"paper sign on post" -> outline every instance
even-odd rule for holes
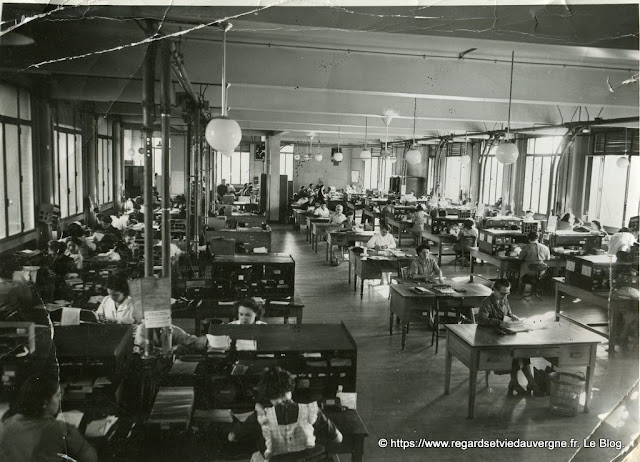
[[[162,309],[164,310],[145,311],[145,324],[146,328],[158,328],[167,327],[171,326],[171,313],[170,309]]]
[[[171,325],[171,290],[169,278],[159,278],[149,277],[135,280],[129,282],[130,292],[134,306],[134,318],[139,319],[144,317],[147,328],[167,327]]]

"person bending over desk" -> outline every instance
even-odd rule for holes
[[[418,254],[418,258],[413,260],[410,266],[409,273],[410,278],[414,280],[426,280],[430,278],[438,278],[442,281],[443,277],[442,272],[436,260],[430,256],[430,246],[427,244],[421,244],[416,249],[416,253]]]
[[[501,327],[508,328],[510,324],[505,321],[505,317],[518,322],[519,318],[513,314],[507,298],[510,293],[510,282],[506,279],[498,279],[494,282],[492,294],[482,301],[477,318],[477,324],[481,326]],[[513,359],[510,374],[511,378],[508,388],[509,395],[527,395],[532,393],[535,396],[545,396],[544,392],[539,388],[534,379],[531,370],[530,361],[527,357],[522,359]],[[518,370],[521,369],[527,380],[527,387],[526,391],[518,382]]]
[[[98,458],[95,450],[83,437],[75,426],[55,419],[60,410],[61,398],[61,389],[56,379],[43,376],[31,376],[23,384],[16,400],[2,418],[2,424],[0,428],[0,461],[15,462],[48,461],[74,460],[80,462],[97,462]]]
[[[230,322],[229,324],[237,325],[242,324],[267,324],[260,320],[264,313],[264,305],[258,304],[255,300],[247,298],[236,302],[234,306],[238,319]]]
[[[396,249],[396,243],[394,237],[390,233],[390,225],[385,225],[380,227],[379,233],[374,234],[367,243],[367,248],[378,250]]]
[[[293,375],[277,366],[267,369],[262,375],[258,387],[259,402],[255,406],[255,412],[244,421],[236,424],[233,431],[228,434],[228,440],[232,442],[259,441],[259,450],[252,455],[251,462],[265,462],[276,456],[286,454],[299,456],[301,461],[304,457],[319,456],[324,453],[324,448],[316,446],[316,436],[338,443],[342,442],[342,435],[333,422],[327,418],[319,408],[317,402],[306,404],[295,403],[291,398],[295,383]]]
[[[114,274],[109,277],[107,284],[107,289],[108,295],[103,299],[96,312],[96,314],[101,321],[123,324],[133,324],[142,320],[140,316],[134,315],[134,307],[126,277],[119,274]]]

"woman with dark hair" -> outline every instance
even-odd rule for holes
[[[422,241],[422,232],[427,221],[428,216],[423,207],[421,203],[416,206],[416,211],[412,217],[413,227],[411,228],[411,232],[414,238],[415,245],[419,245]]]
[[[249,298],[236,302],[234,305],[238,319],[229,323],[232,324],[266,324],[265,322],[261,321],[264,311],[263,305],[257,303],[255,300]]]
[[[443,277],[442,272],[436,260],[430,256],[430,246],[424,242],[416,248],[416,252],[419,258],[413,260],[409,268],[409,277],[414,280],[426,280],[432,278],[439,278],[441,281]]]
[[[134,306],[131,298],[127,278],[121,274],[115,274],[109,277],[107,284],[107,290],[108,294],[101,303],[96,312],[98,319],[109,322],[114,322],[120,324],[134,324],[142,321],[142,316],[134,313]]]
[[[31,376],[23,384],[16,400],[11,406],[10,410],[3,416],[0,431],[0,460],[15,462],[74,460],[81,462],[95,462],[98,458],[95,450],[81,435],[76,427],[63,421],[57,421],[56,417],[60,410],[61,390],[56,379],[43,376]]]
[[[342,434],[319,408],[317,403],[299,404],[291,400],[295,384],[294,377],[287,371],[277,366],[265,370],[258,385],[259,401],[255,406],[255,412],[243,422],[236,424],[233,432],[229,433],[228,438],[231,442],[259,441],[259,451],[252,455],[251,462],[262,462],[283,454],[294,454],[303,457],[317,457],[324,453],[324,448],[316,446],[316,437],[326,438],[336,443],[342,442]]]

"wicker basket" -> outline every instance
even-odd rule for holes
[[[549,374],[550,394],[550,406],[553,413],[564,416],[577,416],[580,397],[584,389],[586,380],[583,376],[562,372],[554,372]]]

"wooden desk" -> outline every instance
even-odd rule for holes
[[[586,366],[586,394],[584,412],[588,412],[591,399],[591,387],[596,361],[596,353],[600,338],[591,332],[574,325],[557,323],[547,323],[543,329],[527,332],[521,332],[514,335],[500,335],[495,328],[480,326],[473,324],[447,324],[447,349],[445,363],[445,394],[449,394],[452,357],[457,357],[469,370],[468,418],[472,419],[474,415],[477,375],[478,371],[498,370],[510,370],[513,358],[523,358],[542,357],[550,359],[556,366]]]
[[[311,240],[312,223],[328,223],[330,219],[328,218],[318,218],[311,214],[306,217],[306,239],[307,241],[312,243],[313,246],[313,244]]]
[[[611,304],[608,299],[609,292],[598,293],[591,292],[566,283],[564,278],[554,277],[555,285],[555,318],[557,322],[562,318],[567,320],[605,338],[609,339],[609,355],[615,354],[615,341],[618,337],[620,327],[616,321],[617,313],[622,312],[637,313],[638,309],[638,301],[631,299],[621,298],[612,293],[611,298]],[[594,327],[602,324],[585,323],[560,312],[561,304],[562,294],[566,294],[575,297],[580,298],[582,301],[596,306],[605,309],[607,314],[607,325],[609,329],[608,335],[595,329]]]
[[[83,324],[76,326],[55,327],[54,332],[54,343],[56,347],[56,353],[60,364],[95,365],[102,365],[115,371],[122,369],[127,357],[133,352],[133,325],[103,324]]]
[[[312,249],[315,249],[315,253],[319,252],[318,251],[318,242],[322,236],[326,236],[330,231],[335,231],[341,228],[341,224],[331,224],[327,222],[314,222],[310,224],[312,228],[311,234],[312,238]]]
[[[451,294],[441,294],[432,290],[433,284],[415,281],[405,281],[401,284],[393,285],[390,288],[391,294],[389,317],[389,334],[392,335],[393,323],[394,315],[399,318],[402,329],[402,335],[401,348],[404,349],[406,344],[406,336],[408,332],[408,326],[413,313],[423,311],[426,309],[432,312],[435,304],[440,299],[454,299],[460,301],[460,307],[469,306],[476,306],[485,298],[491,294],[491,290],[483,285],[475,283],[457,283],[449,280],[445,280],[446,284],[450,285],[455,289],[465,289],[466,292]],[[411,289],[416,286],[423,287],[432,292],[421,294]],[[435,329],[439,328],[436,324]]]
[[[367,279],[380,279],[381,273],[386,272],[397,273],[399,267],[408,266],[416,256],[407,254],[401,257],[383,255],[379,255],[376,251],[369,249],[367,255],[357,254],[351,249],[349,255],[349,285],[351,280],[351,269],[353,265],[354,271],[353,277],[354,283],[354,291],[357,291],[357,278],[359,277],[361,282],[360,291],[361,298],[363,298],[364,282]]]
[[[448,255],[454,256],[456,252],[453,252],[453,244],[457,241],[456,237],[449,234],[436,234],[432,233],[430,229],[428,229],[423,230],[421,235],[423,239],[436,243],[438,247],[437,253],[438,264],[441,268],[442,264],[442,256],[445,255],[450,256]],[[448,251],[448,254],[443,252]]]
[[[227,217],[228,221],[230,219],[236,220],[239,226],[245,222],[247,228],[255,227],[253,228],[261,228],[262,223],[266,223],[267,218],[263,215],[261,215],[250,213],[232,213],[231,217]]]
[[[332,454],[351,454],[351,462],[362,462],[364,451],[364,438],[368,436],[368,430],[362,421],[360,416],[356,410],[348,409],[344,411],[325,410],[325,415],[333,422],[343,435],[343,441],[338,444],[330,442],[324,442],[320,443]]]
[[[366,217],[370,218],[372,223],[371,223],[373,227],[374,230],[376,226],[379,226],[379,221],[381,214],[380,212],[376,212],[369,209],[363,209],[363,212],[361,218],[361,223],[363,224],[367,221]]]
[[[326,261],[330,261],[330,257],[333,258],[333,246],[348,247],[352,246],[359,241],[367,241],[376,233],[373,231],[348,231],[344,232],[334,231],[330,231],[327,233],[326,256]]]
[[[299,234],[301,229],[301,226],[305,223],[307,215],[310,213],[306,210],[300,209],[295,209],[293,210],[294,220],[293,227],[295,231]]]
[[[485,261],[499,268],[499,278],[505,278],[510,274],[517,274],[516,283],[519,278],[520,268],[523,261],[519,260],[518,257],[514,257],[493,255],[480,251],[478,247],[469,247],[470,257],[471,255],[469,273],[470,277],[469,282],[473,282],[475,275],[485,279],[481,276],[474,274],[474,264],[475,258]],[[566,260],[563,258],[553,258],[550,260],[545,260],[545,262],[553,271],[557,275],[558,270],[566,265]]]
[[[234,201],[232,205],[240,210],[249,211],[247,212],[253,211],[257,212],[259,207],[257,206],[260,205],[256,203],[246,202]]]
[[[271,251],[271,229],[263,230],[260,228],[239,228],[235,229],[207,230],[206,235],[207,241],[217,237],[221,237],[225,239],[235,239],[237,243],[244,243],[247,250],[251,251],[255,248],[260,247],[267,247],[267,253]]]
[[[385,223],[391,227],[391,233],[393,234],[396,229],[397,231],[398,246],[401,246],[401,240],[402,234],[410,230],[413,226],[413,222],[406,220],[401,221],[393,219],[387,218]]]

